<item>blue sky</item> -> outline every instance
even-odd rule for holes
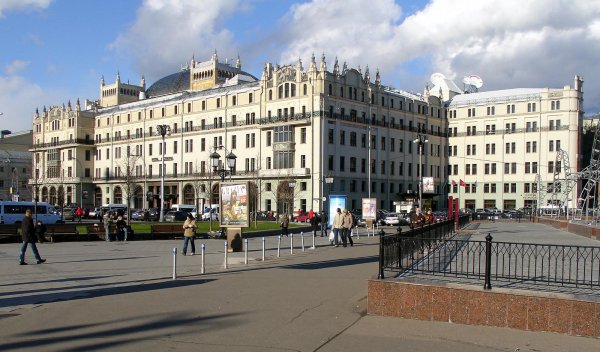
[[[422,92],[432,73],[440,72],[460,83],[464,75],[477,74],[484,79],[484,90],[524,87],[544,87],[559,88],[572,84],[576,73],[584,76],[585,114],[600,112],[600,82],[596,82],[600,68],[596,61],[600,48],[600,2],[545,0],[518,1],[466,0],[397,1],[389,0],[320,0],[302,1],[280,0],[126,0],[0,0],[0,113],[0,128],[15,131],[30,129],[34,109],[82,99],[98,99],[100,77],[112,82],[118,70],[123,81],[138,82],[144,74],[149,85],[166,74],[175,72],[194,55],[197,60],[206,60],[216,48],[221,59],[241,57],[243,69],[259,77],[265,62],[291,64],[301,58],[306,65],[313,52],[318,58],[324,52],[331,70],[335,57],[353,67],[370,67],[372,74],[378,67],[384,84],[409,91]]]

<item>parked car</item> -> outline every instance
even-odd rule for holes
[[[398,213],[387,213],[384,219],[384,224],[390,226],[396,226],[400,225],[400,214]]]
[[[164,221],[172,222],[175,221],[185,221],[188,213],[184,211],[168,211],[164,216]]]
[[[131,211],[131,220],[146,221],[148,220],[149,216],[149,211],[147,210],[140,210],[136,209]]]
[[[301,223],[308,222],[309,220],[308,214],[307,212],[303,212],[299,214],[297,212],[293,217],[293,221],[296,222],[303,222]]]
[[[212,221],[218,221],[218,216],[219,216],[218,212],[214,209],[212,211],[203,213],[201,219],[203,221],[208,221],[212,219]]]
[[[63,208],[62,213],[63,219],[66,221],[74,221],[75,219],[75,208]]]

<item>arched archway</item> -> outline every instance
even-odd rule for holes
[[[56,196],[57,204],[61,207],[63,207],[65,204],[65,190],[63,186],[59,186],[57,190]]]
[[[42,194],[41,192],[42,196],[41,201],[44,202],[48,202],[48,189],[47,187],[43,187],[42,190]]]
[[[114,188],[113,195],[113,203],[116,204],[123,204],[123,195],[122,188],[118,186]]]
[[[51,188],[50,186],[49,196],[49,200],[48,198],[49,203],[53,205],[57,205],[56,188],[52,186]]]
[[[194,188],[192,185],[188,184],[184,186],[183,193],[183,204],[195,205],[195,193]]]

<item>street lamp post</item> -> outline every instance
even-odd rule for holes
[[[417,144],[418,146],[419,158],[419,173],[420,177],[419,184],[419,208],[422,212],[423,211],[422,207],[422,203],[423,173],[422,161],[423,149],[424,144],[428,142],[427,137],[425,134],[418,134],[416,139],[412,142]]]
[[[294,189],[296,185],[296,182],[292,181],[293,182],[288,182],[288,185],[290,189],[290,214],[293,214],[294,212]]]
[[[220,175],[221,181],[224,182],[226,175],[229,175],[231,181],[231,177],[235,172],[236,161],[237,157],[231,151],[228,153],[224,146],[219,146],[214,148],[213,152],[210,154],[211,164],[213,171]],[[218,149],[223,149],[226,155],[227,170],[220,161],[221,156],[216,150]]]
[[[156,125],[157,132],[161,135],[162,139],[162,143],[161,150],[162,148],[161,165],[161,178],[160,201],[160,209],[159,222],[164,222],[164,184],[165,170],[164,166],[165,152],[166,147],[165,142],[165,136],[169,136],[171,131],[170,126],[166,125]]]

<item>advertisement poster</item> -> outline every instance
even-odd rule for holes
[[[370,219],[375,221],[377,213],[376,202],[377,202],[376,198],[363,198],[362,201],[362,218],[366,220]]]
[[[331,228],[333,224],[333,220],[337,210],[337,208],[339,208],[343,211],[346,207],[346,196],[344,195],[331,195],[329,196],[328,223]]]
[[[249,222],[248,205],[248,183],[222,183],[220,187],[221,211],[222,209],[221,218],[221,227],[248,227]]]
[[[434,178],[432,177],[423,177],[423,193],[434,193]]]

